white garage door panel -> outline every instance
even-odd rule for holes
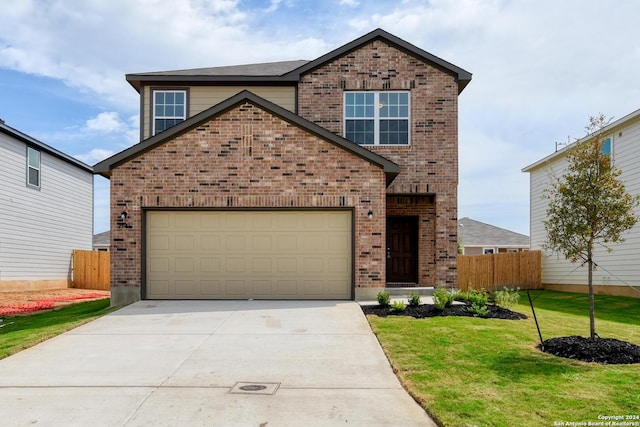
[[[147,213],[146,262],[146,297],[153,299],[336,299],[350,299],[352,274],[352,227],[351,213],[347,211],[225,212],[183,212],[156,211]]]

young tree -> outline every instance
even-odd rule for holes
[[[565,257],[573,262],[580,261],[588,266],[588,280],[590,304],[590,337],[596,339],[594,294],[592,279],[594,264],[594,248],[599,245],[612,252],[611,244],[623,242],[622,234],[634,226],[638,220],[634,211],[640,200],[638,195],[631,195],[626,192],[624,184],[619,180],[621,171],[612,164],[610,153],[602,149],[606,141],[604,130],[610,121],[601,114],[590,118],[589,124],[586,128],[587,138],[567,147],[567,168],[561,177],[552,177],[550,188],[545,190],[544,195],[549,201],[547,212],[547,219],[544,223],[547,235],[545,248],[562,253]]]

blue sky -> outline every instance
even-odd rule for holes
[[[4,3],[0,11],[0,116],[7,124],[91,165],[139,141],[138,94],[125,80],[126,73],[315,58],[374,29],[382,28],[429,52],[473,73],[473,80],[459,98],[459,155],[460,163],[459,214],[522,233],[529,234],[529,180],[520,169],[553,152],[556,143],[583,136],[589,116],[601,113],[618,119],[640,107],[640,48],[639,3],[634,0],[619,0],[613,3],[596,0],[476,0],[388,1],[342,0],[305,1],[287,0],[255,1],[229,0],[16,0]],[[98,176],[95,187],[95,232],[109,229],[108,182]]]

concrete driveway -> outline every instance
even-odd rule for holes
[[[436,426],[433,422],[401,387],[357,303],[317,301],[141,301],[34,347],[0,361],[0,419],[3,426],[303,426]]]

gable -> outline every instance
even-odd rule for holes
[[[116,182],[128,182],[135,194],[155,194],[159,197],[190,194],[201,197],[207,194],[232,198],[262,195],[270,198],[295,194],[304,194],[312,196],[337,196],[350,195],[350,189],[384,188],[384,173],[381,167],[359,157],[346,153],[343,149],[284,120],[271,114],[250,102],[245,102],[238,105],[155,147],[116,166],[113,172]]]
[[[377,29],[314,60],[309,62],[285,75],[289,77],[296,76],[299,81],[301,76],[309,73],[329,63],[333,62],[342,57],[347,56],[369,44],[379,41],[397,50],[414,58],[418,61],[436,68],[454,78],[458,86],[458,94],[462,92],[467,85],[471,80],[472,74],[467,71],[421,49],[381,29]],[[368,69],[360,70],[365,79],[368,75]],[[371,59],[375,61],[375,56]]]
[[[399,166],[385,158],[361,147],[354,143],[338,136],[317,125],[302,118],[248,91],[244,91],[169,129],[127,149],[99,163],[94,166],[95,172],[109,178],[113,168],[173,140],[178,137],[195,129],[200,130],[205,124],[224,116],[228,111],[239,110],[245,111],[253,108],[267,114],[258,120],[252,115],[245,115],[241,118],[236,118],[236,124],[240,126],[240,121],[247,126],[260,122],[280,120],[292,128],[296,128],[304,134],[311,135],[322,140],[340,150],[342,156],[354,155],[383,170],[386,175],[388,184],[400,171]],[[233,141],[242,140],[243,136],[248,139],[262,138],[260,134],[248,134],[241,128],[236,127],[234,135],[228,135]],[[213,136],[220,131],[209,129]],[[224,145],[229,141],[221,141]]]

